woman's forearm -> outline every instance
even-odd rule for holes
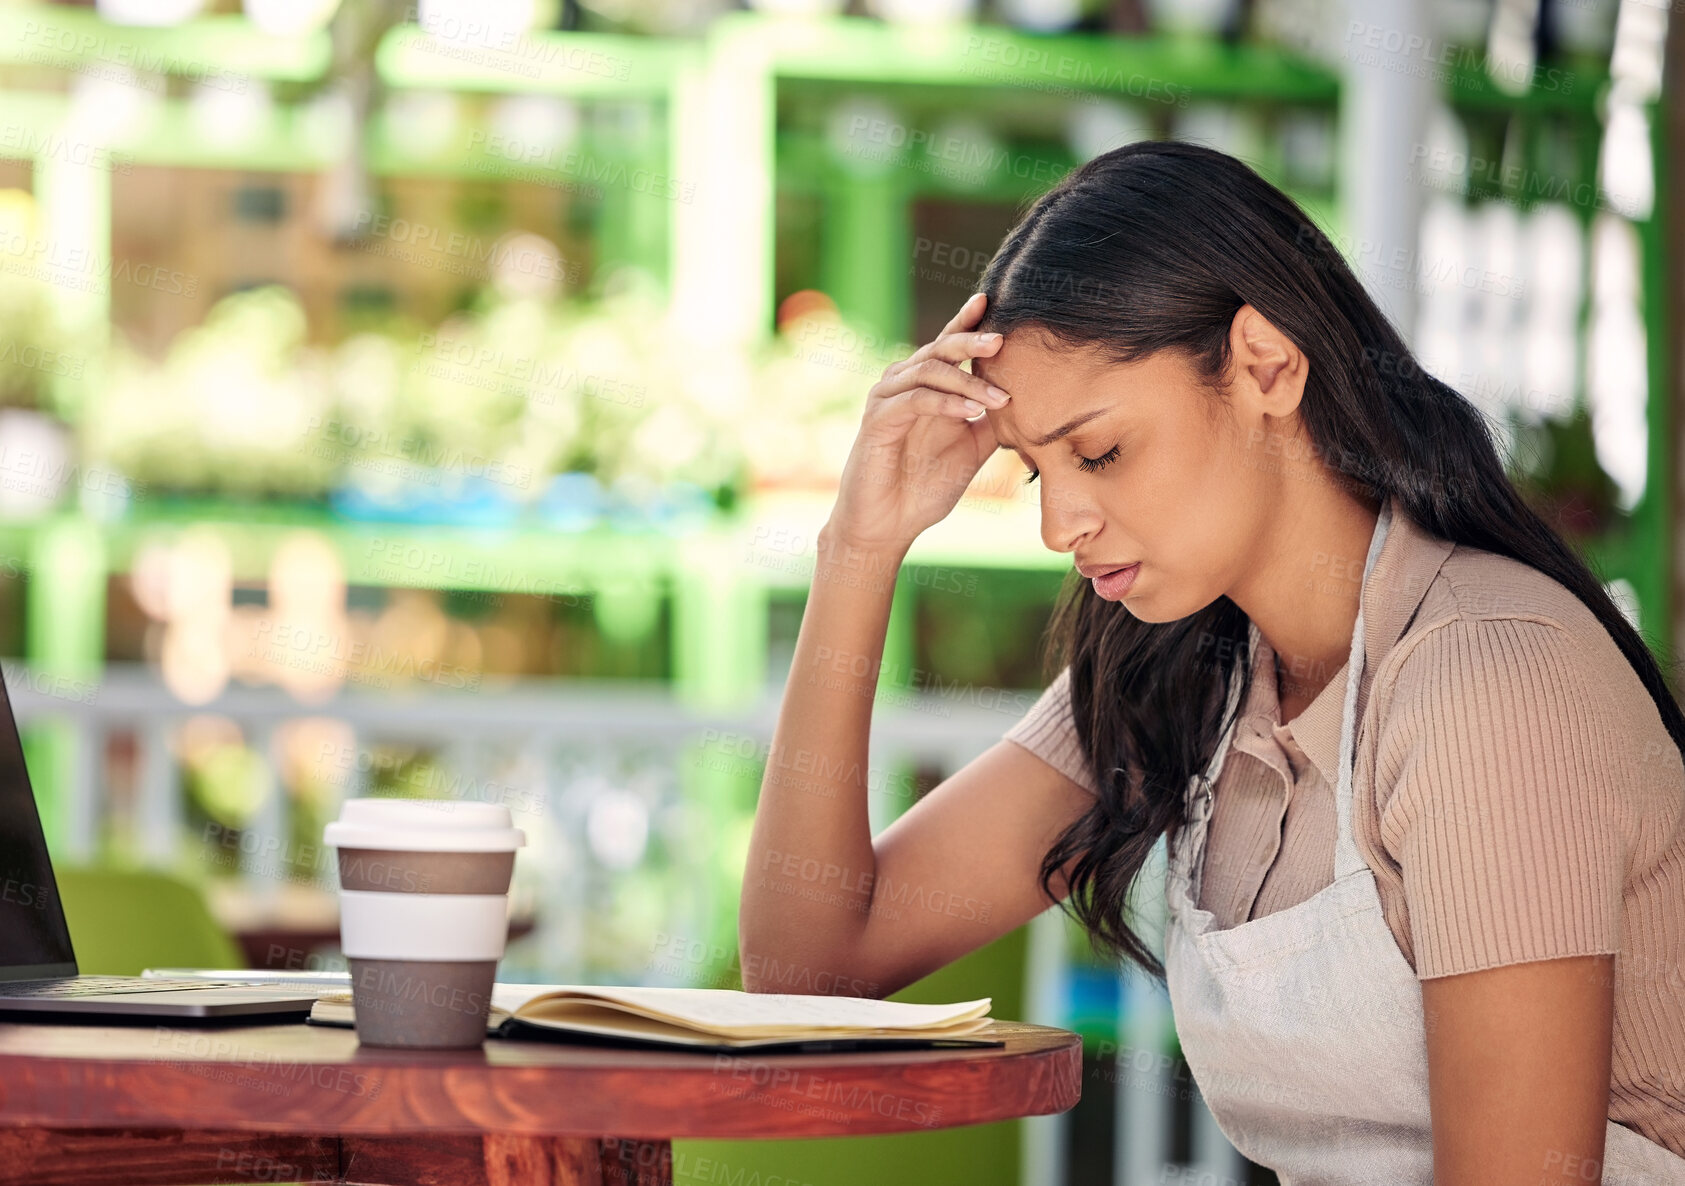
[[[875,869],[868,805],[868,757],[871,716],[896,577],[906,549],[858,548],[828,525],[819,533],[814,572],[769,753],[751,836],[739,914],[740,952],[745,990],[868,996],[881,995],[854,957],[867,922]]]

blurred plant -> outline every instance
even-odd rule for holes
[[[834,486],[857,433],[862,396],[886,365],[909,349],[864,333],[838,316],[827,299],[810,302],[758,351],[698,348],[677,331],[660,287],[640,270],[624,269],[593,292],[556,299],[544,286],[494,285],[432,331],[394,324],[355,334],[332,349],[308,345],[304,311],[291,291],[271,285],[219,300],[202,325],[179,335],[158,363],[120,342],[114,346],[110,381],[92,394],[82,428],[85,457],[160,490],[311,497],[348,489],[377,500],[448,509],[453,499],[484,498],[511,508],[574,497],[556,486],[559,474],[579,478],[625,502],[651,507],[675,490],[728,507],[749,483]]]
[[[266,767],[252,750],[242,745],[225,745],[215,747],[202,754],[196,763],[188,767],[187,778],[193,795],[212,818],[229,826],[237,826],[255,813],[269,789]]]
[[[247,744],[238,724],[227,718],[209,715],[192,717],[183,722],[175,742],[190,803],[208,819],[229,829],[245,828],[275,789],[272,775],[264,758]]]
[[[890,363],[911,353],[911,346],[883,341],[841,318],[828,300],[805,303],[800,314],[788,317],[756,361],[752,407],[740,423],[739,438],[749,469],[758,485],[835,486],[858,431],[865,394]]]
[[[432,799],[449,799],[448,787],[452,784],[452,773],[439,754],[422,746],[382,745],[372,751],[367,793],[368,797],[386,797]]]
[[[324,359],[305,344],[305,317],[296,297],[282,287],[268,286],[227,296],[210,309],[204,324],[183,332],[172,342],[162,363],[152,362],[120,341],[114,343],[110,381],[92,394],[82,426],[84,448],[90,460],[118,468],[131,478],[165,490],[216,490],[247,496],[276,493],[294,496],[318,495],[330,487],[343,451],[331,434],[332,409]]]
[[[557,468],[593,471],[604,484],[688,481],[710,489],[734,480],[741,466],[738,434],[751,410],[748,390],[753,379],[746,360],[730,349],[705,352],[684,347],[668,307],[639,273],[627,272],[628,284],[610,291],[572,325],[568,350],[583,389],[581,442],[589,442],[588,453],[573,447],[560,456],[578,462]]]
[[[66,344],[54,321],[47,283],[23,268],[5,267],[0,268],[0,359],[0,406],[38,408],[47,404],[47,386],[52,376],[81,363],[61,353]],[[29,192],[18,189],[0,189],[0,243],[17,244],[15,263],[24,263],[31,245],[41,243],[42,232],[37,204]]]
[[[728,358],[682,360],[659,293],[632,274],[596,298],[545,299],[541,294],[494,290],[413,343],[370,333],[348,340],[335,355],[334,387],[343,423],[339,435],[351,448],[347,478],[361,488],[389,493],[413,482],[438,481],[437,471],[488,478],[509,498],[525,502],[538,497],[554,473],[592,474],[602,485],[651,488],[686,481],[710,490],[735,483],[742,459],[736,437],[750,378]]]
[[[1626,519],[1626,513],[1619,507],[1619,486],[1598,461],[1590,413],[1583,401],[1577,403],[1568,418],[1545,418],[1536,423],[1516,425],[1517,480],[1529,502],[1573,542],[1581,542],[1607,533]]]

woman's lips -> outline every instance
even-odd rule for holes
[[[1092,584],[1097,594],[1104,599],[1111,601],[1121,600],[1130,590],[1134,583],[1140,568],[1140,561],[1107,574],[1092,578]]]

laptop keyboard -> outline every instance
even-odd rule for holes
[[[245,987],[249,986],[236,981],[226,981],[98,976],[79,976],[72,978],[62,978],[0,982],[0,998],[70,998],[94,995],[124,994],[191,989]]]

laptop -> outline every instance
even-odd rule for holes
[[[316,999],[315,994],[294,989],[262,988],[248,982],[79,975],[14,717],[0,673],[0,885],[0,1014],[60,1015],[87,1018],[101,1015],[167,1018],[230,1018],[303,1021]],[[36,1018],[8,1017],[15,1022]]]

